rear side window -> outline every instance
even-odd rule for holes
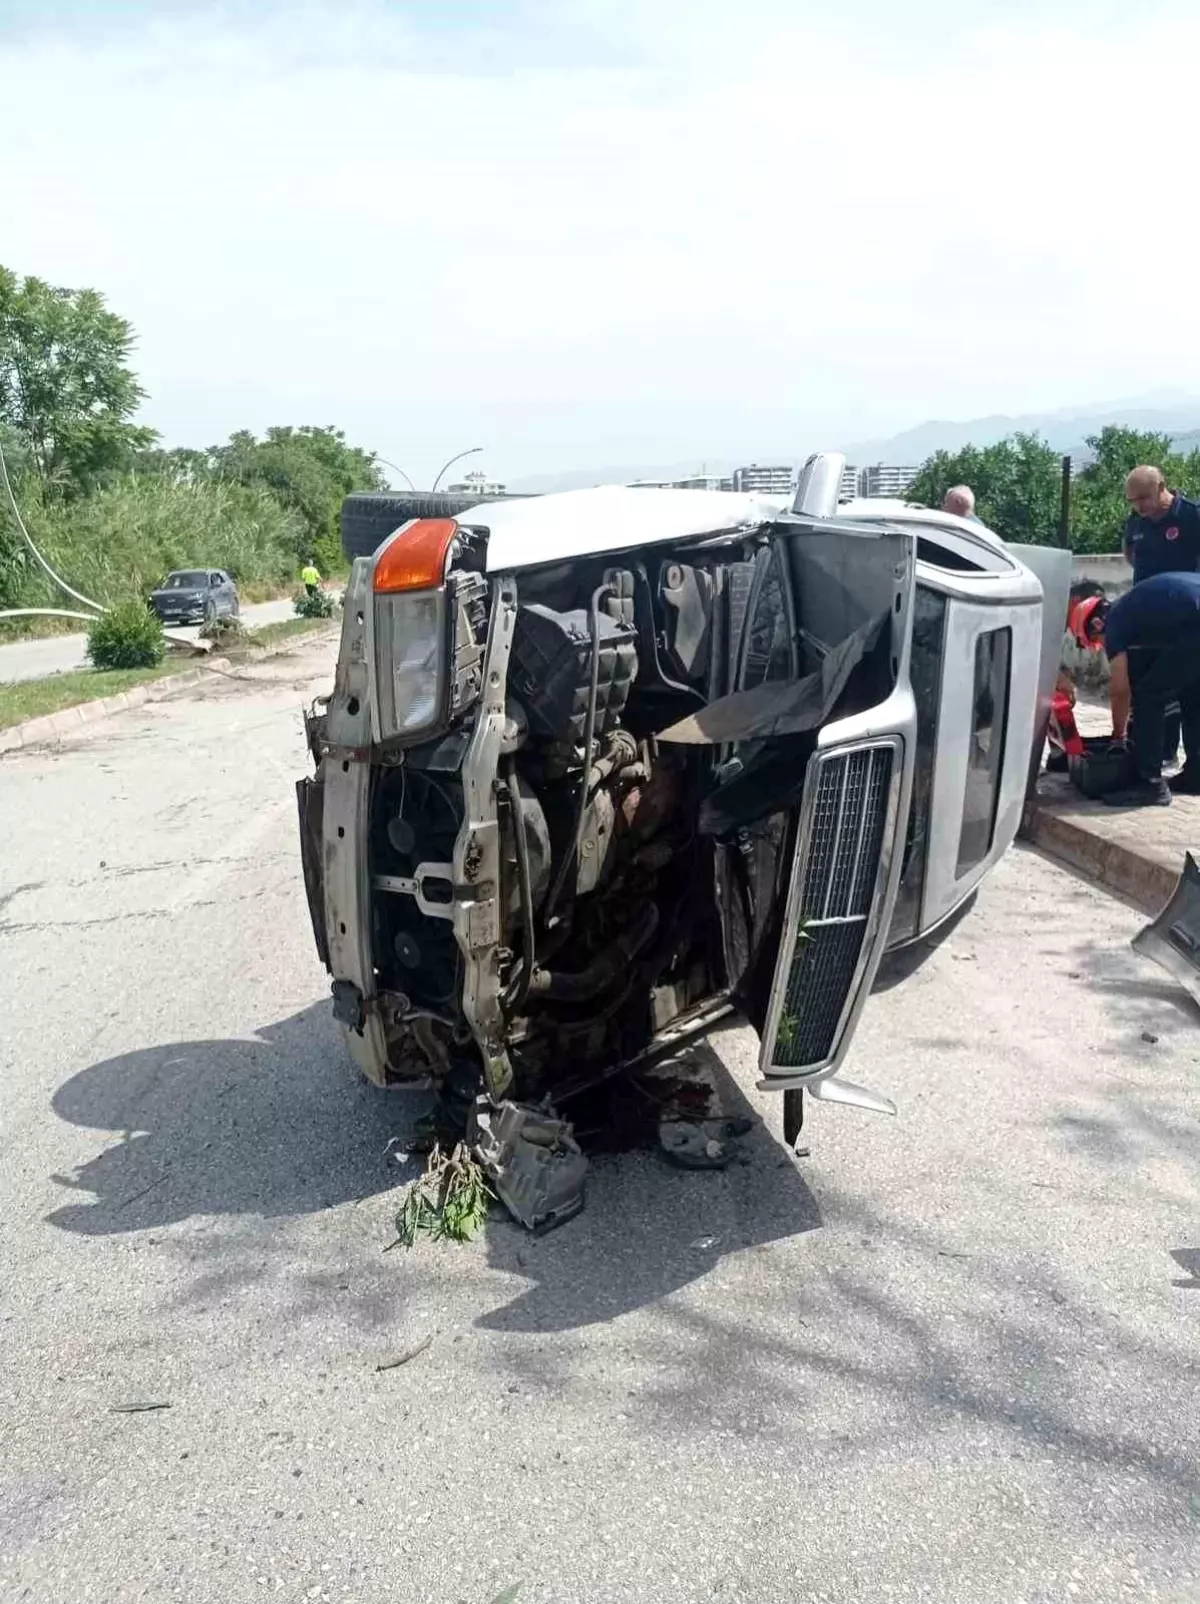
[[[1003,767],[1011,663],[1012,631],[1006,627],[982,633],[976,639],[974,678],[965,794],[956,873],[960,878],[982,863],[992,847]]]
[[[1010,573],[1015,570],[1015,564],[1007,555],[982,541],[972,541],[953,531],[939,529],[918,535],[917,544],[918,560],[949,572]]]

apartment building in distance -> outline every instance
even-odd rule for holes
[[[791,499],[795,489],[798,467],[791,465],[751,465],[735,470],[731,481],[724,487]],[[848,463],[842,471],[839,495],[840,502],[852,501],[865,492],[861,488],[862,470]],[[910,482],[915,470],[902,469],[898,471],[909,476],[905,483]]]
[[[731,487],[734,491],[781,498],[789,497],[793,487],[796,471],[791,464],[771,465],[752,464],[734,469]]]
[[[798,470],[794,464],[766,464],[752,463],[735,469],[730,477],[702,472],[681,478],[633,481],[637,487],[718,490],[757,494],[789,502],[794,494]],[[842,471],[839,498],[842,503],[862,498],[902,499],[918,472],[915,466],[878,463],[861,468],[848,463]]]
[[[869,499],[902,499],[914,480],[918,471],[916,466],[878,463],[861,468],[858,479],[858,496]]]

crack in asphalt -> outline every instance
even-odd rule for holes
[[[253,891],[174,904],[167,907],[129,911],[87,919],[16,922],[0,922],[0,936],[54,931],[88,929],[136,921],[173,917],[212,907],[225,907],[256,900],[278,891],[291,888],[291,881],[272,886],[262,886]]]

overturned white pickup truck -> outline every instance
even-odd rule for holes
[[[953,914],[1015,837],[1058,660],[1068,581],[1066,552],[1009,548],[977,523],[888,503],[837,508],[840,458],[811,459],[790,507],[738,494],[619,487],[492,502],[452,512],[360,496],[348,500],[343,533],[370,553],[352,564],[334,692],[308,718],[316,776],[300,783],[301,836],[313,927],[354,1064],[379,1085],[430,1080],[461,1108],[504,1201],[529,1225],[568,1209],[572,1181],[555,1201],[549,1154],[571,1155],[565,1115],[574,1095],[740,1013],[761,1037],[761,1089],[783,1092],[788,1140],[799,1132],[803,1094],[887,1109],[887,1100],[838,1076],[884,949],[917,940]]]

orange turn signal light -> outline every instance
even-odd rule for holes
[[[415,520],[394,537],[376,559],[373,580],[373,591],[389,593],[440,587],[444,580],[448,555],[458,530],[457,522],[450,518],[425,518]]]

